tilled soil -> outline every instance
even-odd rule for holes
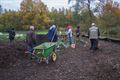
[[[44,62],[39,64],[37,63],[33,60],[28,57],[24,52],[26,50],[26,46],[24,42],[18,42],[12,46],[7,44],[0,44],[0,80],[120,80],[120,44],[118,44],[110,42],[100,41],[99,50],[98,50],[94,52],[90,50],[89,49],[89,41],[86,47],[84,47],[79,44],[78,43],[75,49],[69,48],[64,49],[59,52],[57,52],[58,58],[56,62],[55,63],[51,62],[48,65],[45,63]],[[41,40],[43,43],[44,38],[42,37],[43,38],[38,40]],[[40,35],[39,38],[41,38]]]

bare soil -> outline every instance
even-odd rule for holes
[[[0,43],[0,80],[120,80],[120,44],[118,44],[111,42],[104,41],[100,41],[99,50],[98,50],[94,52],[90,50],[89,49],[89,41],[86,47],[84,47],[79,44],[78,43],[75,49],[69,48],[64,49],[57,53],[58,57],[56,62],[54,63],[52,62],[47,65],[45,62],[39,64],[34,61],[35,60],[30,59],[30,57],[24,53],[26,50],[26,46],[25,42],[17,42],[13,45],[9,45],[6,43]],[[46,42],[47,40],[46,36],[39,36],[38,41],[39,43]]]

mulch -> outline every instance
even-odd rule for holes
[[[35,62],[35,61],[31,59],[24,53],[26,49],[26,45],[25,42],[17,42],[13,45],[9,45],[6,43],[0,43],[0,80],[120,80],[120,45],[112,42],[102,41],[100,41],[99,50],[98,50],[94,52],[90,50],[89,49],[89,42],[88,42],[86,47],[80,46],[80,44],[77,44],[75,49],[69,48],[71,47],[62,50],[59,52],[57,52],[58,58],[56,62],[55,63],[51,62],[48,64],[44,63],[44,62],[39,64]],[[47,38],[47,36],[39,35],[38,38],[38,44],[48,41]]]

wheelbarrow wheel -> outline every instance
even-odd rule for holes
[[[46,64],[49,64],[49,59],[46,59]]]
[[[52,60],[54,63],[57,59],[57,56],[55,52],[53,52],[51,58],[52,56]]]
[[[38,58],[36,61],[38,64],[41,63],[41,59]]]

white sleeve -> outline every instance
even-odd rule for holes
[[[71,31],[71,29],[69,29],[67,33],[69,34]]]

